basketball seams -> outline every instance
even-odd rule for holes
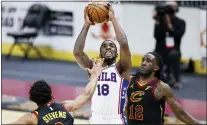
[[[91,16],[91,20],[94,22],[93,18],[93,14],[95,7],[93,7],[93,9],[90,15]]]
[[[99,14],[97,10],[98,9],[95,9],[100,22],[102,21],[100,18]]]
[[[107,5],[101,4],[97,4],[97,5],[93,3],[91,4],[89,4],[88,8],[89,6],[89,8],[87,12],[89,17],[89,18],[92,22],[101,23],[108,21],[109,16],[108,15],[107,10],[109,8],[105,6]],[[95,8],[95,12],[94,10]]]
[[[108,13],[100,7],[95,5],[93,6],[95,6],[106,13],[107,16],[108,14]],[[104,6],[104,7],[108,9],[108,7]],[[102,3],[101,5],[103,5]]]
[[[95,8],[93,4],[90,4],[92,7],[89,8],[88,12],[88,16],[90,20],[90,21],[94,22],[93,19],[92,14],[93,16],[92,12],[93,14],[93,11]],[[90,12],[91,9],[91,14]]]
[[[100,8],[94,4],[91,5],[93,6],[95,10],[94,13],[96,10],[96,13],[100,22],[101,22],[101,21],[97,8]],[[93,15],[93,12],[90,14]],[[93,21],[96,22],[98,21]],[[96,16],[95,15],[95,17],[96,17]]]

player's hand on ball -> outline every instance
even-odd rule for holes
[[[108,66],[103,67],[102,65],[104,60],[104,58],[100,60],[102,61],[97,61],[101,58],[99,57],[97,57],[95,61],[93,57],[92,59],[93,65],[92,69],[87,68],[85,69],[90,75],[94,75],[99,76],[103,70],[107,68]]]
[[[85,23],[89,24],[90,25],[94,25],[96,23],[94,23],[91,21],[90,21],[87,11],[87,7],[89,6],[86,6],[84,10],[84,15]]]
[[[108,15],[109,17],[109,21],[113,21],[111,20],[115,19],[114,11],[111,4],[108,3],[109,9]]]

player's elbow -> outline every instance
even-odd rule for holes
[[[83,55],[83,51],[77,50],[74,49],[73,52],[73,54],[76,60],[80,59]]]
[[[74,56],[76,57],[81,55],[81,52],[77,49],[74,48],[73,53]]]

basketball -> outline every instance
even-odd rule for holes
[[[95,23],[102,23],[108,21],[109,15],[108,17],[109,7],[107,3],[99,2],[91,2],[93,3],[89,3],[88,6],[87,11],[90,21],[91,21]]]

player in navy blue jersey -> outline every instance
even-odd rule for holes
[[[163,63],[161,56],[154,52],[150,52],[146,54],[145,54],[143,58],[142,59],[141,67],[134,76],[130,78],[130,83],[127,89],[127,100],[128,100],[125,107],[125,114],[127,117],[127,123],[128,125],[137,124],[135,125],[142,124],[153,124],[160,125],[164,123],[163,117],[165,109],[165,101],[169,104],[176,116],[183,122],[187,124],[199,124],[197,120],[195,119],[188,113],[184,110],[183,109],[176,100],[173,94],[171,89],[167,83],[166,85],[167,82],[164,76],[161,72],[162,71]]]
[[[10,124],[27,124],[48,125],[73,125],[74,121],[74,119],[69,112],[75,111],[76,110],[82,107],[82,106],[90,101],[95,90],[97,85],[98,78],[102,71],[103,70],[108,67],[102,67],[103,60],[99,63],[97,59],[96,61],[92,61],[93,65],[92,69],[85,69],[90,75],[90,80],[88,84],[86,86],[82,94],[81,94],[73,100],[68,100],[64,101],[61,103],[56,103],[54,100],[51,88],[46,81],[40,80],[41,81],[36,81],[30,89],[29,96],[30,96],[30,100],[34,102],[38,105],[38,108],[30,113],[27,113],[20,118],[16,121]]]

